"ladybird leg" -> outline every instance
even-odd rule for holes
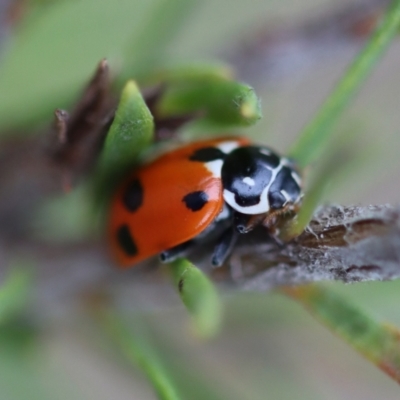
[[[222,265],[230,254],[237,240],[239,234],[236,229],[230,227],[225,230],[219,238],[212,257],[212,265],[218,267]]]
[[[235,212],[233,219],[233,224],[238,233],[244,234],[249,232],[254,229],[257,225],[262,224],[265,219],[265,214],[260,214],[254,215],[244,214],[237,212]]]
[[[233,224],[236,231],[242,234],[246,233],[249,231],[247,229],[248,223],[251,217],[251,215],[244,214],[237,212],[235,212],[233,218]]]
[[[159,258],[162,263],[168,263],[173,261],[178,258],[184,256],[194,245],[194,240],[190,240],[181,244],[166,250],[161,253],[160,252]]]
[[[300,207],[296,204],[297,205],[290,204],[278,210],[274,210],[269,212],[262,222],[263,226],[267,229],[271,236],[280,247],[283,247],[287,241],[288,241],[292,238],[285,238],[283,239],[279,236],[281,232],[282,227],[298,213]]]
[[[298,212],[300,207],[296,204],[289,204],[284,207],[276,210],[271,210],[263,219],[262,224],[272,233],[278,224],[279,225],[282,219],[290,219],[294,217]]]
[[[285,209],[283,208],[284,209],[275,210],[271,210],[267,215],[262,222],[263,226],[267,228],[271,233],[275,233],[274,232],[278,223],[279,217],[283,215],[285,213]]]

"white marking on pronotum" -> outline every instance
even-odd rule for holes
[[[293,179],[299,187],[300,189],[301,187],[301,179],[300,177],[296,171],[292,170],[291,173],[291,175]],[[284,157],[281,160],[282,165],[286,166],[292,169],[293,169],[294,162],[289,159]]]
[[[285,157],[282,157],[281,160],[281,164],[285,166],[291,167],[293,166],[293,162],[289,159]]]
[[[270,171],[274,171],[274,168],[264,164],[262,166]]]
[[[270,180],[267,186],[265,187],[260,196],[260,202],[252,206],[246,207],[241,206],[237,204],[235,198],[235,194],[231,192],[224,188],[223,195],[224,199],[231,207],[240,212],[244,214],[252,215],[264,213],[268,212],[270,208],[269,204],[268,195],[269,190],[274,181],[275,181],[276,177],[281,170],[283,165],[282,160],[278,167],[272,170],[272,175]]]
[[[223,153],[228,154],[234,150],[235,149],[239,147],[239,143],[236,141],[227,141],[225,142],[219,143],[216,147],[220,149]]]
[[[282,189],[280,192],[285,198],[286,201],[283,206],[285,206],[290,200],[291,202],[291,198],[290,196],[286,191]]]
[[[253,180],[251,177],[246,177],[242,179],[243,183],[244,183],[250,186],[254,186],[255,184],[254,178]]]
[[[271,151],[268,150],[264,148],[263,148],[259,150],[260,152],[261,153],[265,155],[269,156],[271,155]]]
[[[298,174],[294,171],[292,171],[291,174],[292,177],[296,183],[299,187],[300,189],[301,187],[301,180]]]

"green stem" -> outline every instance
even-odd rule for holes
[[[326,100],[314,118],[305,127],[301,133],[297,141],[290,150],[290,156],[296,159],[302,168],[316,159],[321,152],[323,147],[328,141],[335,121],[371,71],[374,66],[397,32],[400,24],[400,0],[394,0],[368,42],[348,69],[333,91]]]
[[[379,323],[345,300],[336,294],[327,287],[315,284],[305,285],[306,286],[286,287],[282,288],[282,291],[300,303],[318,320],[326,326],[339,337],[349,343],[353,348],[395,380],[400,383],[400,331],[396,328],[387,325]]]
[[[32,276],[31,271],[27,268],[19,267],[15,267],[10,271],[10,275],[8,278],[0,287],[0,324],[9,318],[14,316],[20,312],[26,305],[31,287],[32,283]]]
[[[187,260],[185,259],[178,259],[170,264],[170,271],[182,301],[192,317],[197,333],[204,338],[208,338],[217,334],[221,328],[222,316],[222,308],[220,299],[216,288],[207,275]]]

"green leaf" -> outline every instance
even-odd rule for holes
[[[281,231],[280,237],[285,241],[289,240],[301,234],[311,220],[316,209],[321,203],[327,195],[332,183],[339,183],[346,180],[358,170],[369,165],[376,155],[376,146],[365,146],[361,149],[360,142],[362,143],[361,132],[351,131],[346,130],[342,132],[333,146],[330,147],[329,152],[316,166],[311,172],[304,175],[311,175],[310,182],[306,188],[304,197],[299,211],[296,218],[291,221]]]
[[[382,22],[380,23],[364,48],[357,56],[335,88],[321,107],[313,119],[305,127],[292,147],[289,154],[292,158],[296,159],[300,166],[304,167],[314,161],[321,153],[328,143],[333,133],[333,126],[336,121],[351,99],[368,76],[386,48],[397,33],[400,25],[400,0],[394,0],[384,16]]]
[[[343,160],[339,151],[332,151],[332,154],[324,160],[318,166],[317,171],[314,172],[311,183],[306,189],[304,197],[299,211],[296,217],[287,224],[281,232],[280,236],[282,240],[287,241],[300,235],[310,222],[316,209],[321,203],[325,195],[328,186],[334,177],[344,170],[347,170],[349,164],[349,160]],[[337,163],[339,159],[341,162]]]
[[[329,328],[338,336],[349,343],[351,346],[387,374],[400,383],[400,343],[399,341],[400,333],[399,329],[387,325],[379,323],[351,304],[330,290],[325,286],[313,284],[309,285],[292,287],[286,287],[282,289],[283,292],[302,304],[317,319]]]
[[[19,313],[26,304],[28,297],[32,279],[31,273],[26,269],[14,268],[10,270],[10,275],[3,285],[0,288],[0,323],[4,323],[3,322]]]
[[[188,261],[184,259],[180,259],[170,264],[170,270],[182,301],[191,315],[196,329],[199,334],[204,337],[210,337],[218,333],[222,320],[222,308],[218,294],[214,285],[210,280],[203,272]]]
[[[9,272],[9,276],[5,282],[0,288],[0,353],[4,356],[6,352],[10,357],[17,357],[21,356],[31,349],[36,337],[37,332],[31,322],[27,318],[25,311],[30,298],[32,283],[32,274],[30,270],[25,267],[12,267]]]
[[[100,158],[98,176],[100,186],[108,185],[125,172],[127,168],[137,163],[140,153],[153,142],[154,124],[153,117],[146,104],[136,83],[132,80],[127,82],[123,90],[114,120],[106,137],[103,149]]]
[[[250,86],[234,81],[223,79],[217,79],[212,77],[209,79],[194,79],[190,81],[185,80],[181,83],[177,82],[169,86],[157,105],[157,113],[162,117],[169,117],[179,115],[195,113],[217,123],[229,126],[248,126],[253,124],[261,118],[261,111],[260,102],[254,91]]]
[[[146,83],[151,84],[178,84],[203,83],[211,81],[229,80],[233,80],[233,71],[229,66],[221,63],[210,63],[206,64],[202,63],[197,63],[195,64],[179,65],[174,67],[161,69],[151,73],[146,78]]]

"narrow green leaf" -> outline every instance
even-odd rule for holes
[[[20,311],[25,305],[27,301],[31,282],[31,273],[26,269],[15,268],[10,270],[10,275],[8,278],[0,288],[0,323],[2,323],[9,318],[13,316]]]
[[[325,195],[328,186],[331,182],[333,178],[346,169],[349,164],[349,160],[343,159],[341,151],[332,151],[332,154],[319,164],[318,169],[314,174],[312,181],[307,189],[302,202],[300,210],[295,218],[282,231],[281,238],[286,241],[291,239],[300,235],[309,223],[316,209],[320,204]]]
[[[157,394],[160,400],[180,400],[181,398],[178,393],[165,368],[162,364],[152,345],[149,341],[148,336],[139,330],[144,328],[143,321],[139,320],[135,321],[135,329],[128,329],[123,320],[114,313],[103,308],[102,310],[97,310],[96,317],[113,341],[119,348],[124,357],[132,364],[140,368],[145,374],[149,380]]]
[[[158,70],[148,76],[146,82],[150,84],[180,84],[201,83],[216,80],[214,81],[227,80],[232,80],[234,76],[232,69],[227,65],[221,63],[217,64],[217,63],[208,64],[196,63],[197,64],[177,66],[170,68],[166,68]]]
[[[184,259],[180,259],[170,264],[170,268],[175,284],[178,288],[179,294],[185,306],[193,318],[194,325],[200,335],[204,337],[210,337],[218,333],[221,325],[222,317],[222,309],[219,297],[216,288],[205,274],[191,263]]]
[[[100,157],[99,170],[99,179],[102,185],[113,181],[115,177],[123,174],[126,169],[136,163],[141,152],[153,142],[154,124],[153,118],[144,100],[138,87],[134,81],[130,80],[126,84],[123,90],[115,117],[105,140],[104,146]]]
[[[226,78],[218,79],[214,76],[209,79],[194,79],[190,81],[186,81],[169,86],[157,106],[157,111],[160,116],[167,117],[194,113],[200,116],[213,121],[219,124],[230,126],[248,126],[253,124],[261,118],[261,111],[260,102],[254,91],[250,86],[234,81],[226,80]]]
[[[345,108],[367,77],[395,35],[397,34],[400,23],[400,0],[394,0],[384,16],[381,23],[377,28],[364,48],[355,59],[346,72],[315,116],[305,127],[292,147],[289,154],[292,157],[303,167],[309,164],[318,157],[323,149],[327,144],[333,132],[333,126],[340,114]]]
[[[379,323],[345,300],[324,286],[313,284],[309,285],[283,288],[282,291],[303,305],[318,320],[328,327],[338,336],[349,343],[351,346],[374,364],[398,382],[400,382],[400,331],[396,328],[391,327],[386,324]]]
[[[0,352],[4,357],[6,352],[12,358],[22,356],[26,353],[27,349],[32,349],[32,345],[36,336],[36,329],[26,317],[25,308],[27,307],[31,292],[32,282],[32,274],[29,269],[16,266],[10,269],[8,278],[0,288]]]
[[[281,238],[285,241],[300,235],[309,223],[316,209],[327,195],[332,186],[332,182],[341,182],[347,179],[357,171],[369,164],[376,154],[376,146],[363,146],[363,148],[359,145],[362,140],[360,132],[350,131],[342,132],[334,146],[330,147],[329,154],[325,154],[325,156],[310,173],[311,176],[310,183],[306,189],[299,213],[281,232]]]
[[[316,209],[320,204],[326,190],[328,180],[321,180],[317,179],[314,183],[312,187],[307,192],[302,203],[300,210],[296,218],[289,222],[287,227],[281,232],[280,237],[283,241],[288,241],[293,238],[295,238],[301,234],[310,222],[314,213]]]

